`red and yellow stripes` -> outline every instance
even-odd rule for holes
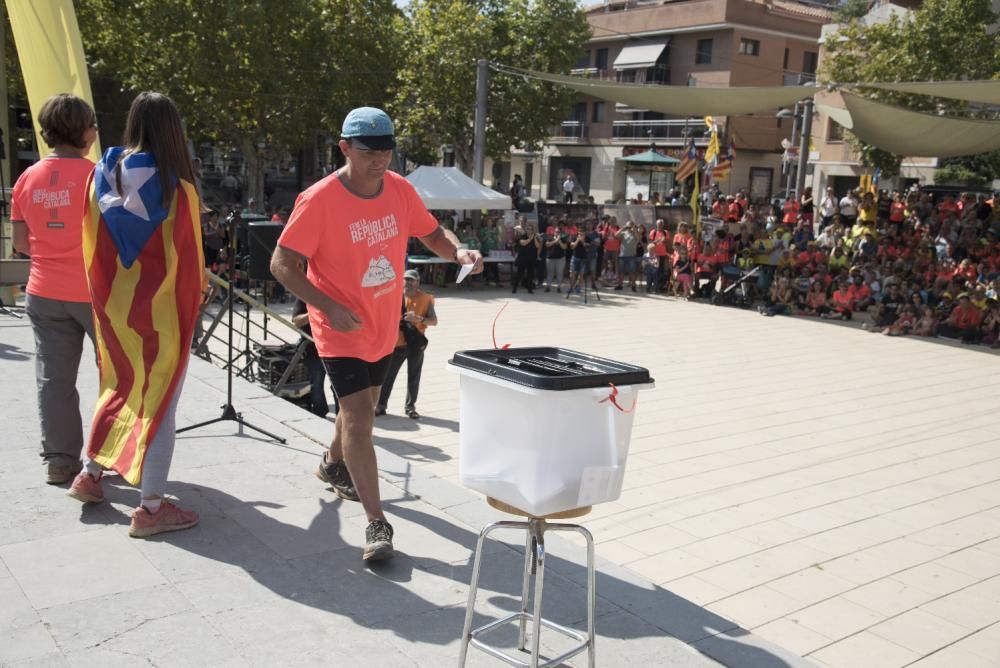
[[[193,185],[180,181],[168,214],[130,268],[125,268],[119,259],[118,250],[101,218],[92,178],[88,184],[89,202],[84,215],[83,251],[94,312],[100,372],[100,389],[88,447],[89,456],[104,467],[118,471],[131,485],[140,483],[146,449],[156,434],[185,371],[204,282],[199,198]]]

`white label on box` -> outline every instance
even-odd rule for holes
[[[577,503],[578,507],[582,507],[611,500],[616,496],[621,486],[623,471],[623,467],[612,466],[608,467],[584,467],[580,483],[579,494]]]

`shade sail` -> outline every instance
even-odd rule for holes
[[[647,43],[624,47],[613,63],[613,68],[617,70],[628,69],[643,69],[653,67],[668,44],[667,40],[653,43]]]
[[[487,209],[494,210],[511,208],[511,200],[509,196],[495,191],[467,176],[455,167],[442,167],[420,166],[406,177],[414,187],[426,207],[433,210],[440,209],[452,210],[475,209]]]
[[[862,87],[875,88],[954,99],[1000,105],[1000,80],[980,80],[976,81],[909,82],[891,83],[872,83],[856,84]]]
[[[905,156],[940,157],[952,157],[968,155],[1000,149],[1000,122],[948,117],[910,111],[896,106],[880,103],[846,92],[842,96],[850,116],[850,125],[841,122],[863,141],[886,151]]]
[[[669,114],[692,116],[717,115],[734,115],[773,111],[813,95],[817,89],[811,86],[704,88],[699,87],[628,84],[610,82],[503,67],[502,71],[512,74],[526,74],[534,78],[570,87],[584,94],[624,104],[632,108],[649,110]]]
[[[680,160],[672,157],[663,155],[653,150],[651,150],[623,158],[624,161],[632,164],[649,165],[661,165],[666,166],[679,164]]]

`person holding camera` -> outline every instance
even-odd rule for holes
[[[382,386],[375,412],[376,417],[385,415],[388,403],[396,377],[404,361],[407,363],[407,393],[405,403],[405,413],[411,419],[416,420],[421,417],[414,406],[418,395],[424,354],[428,341],[425,334],[427,327],[436,326],[438,322],[434,308],[434,296],[419,290],[420,277],[416,270],[411,269],[404,272],[404,296],[399,334],[386,379]]]
[[[614,289],[618,291],[623,290],[624,282],[627,276],[632,292],[636,292],[637,272],[637,266],[640,255],[638,251],[640,235],[637,227],[633,221],[629,220],[621,231],[616,235],[621,244],[620,251],[619,283]]]

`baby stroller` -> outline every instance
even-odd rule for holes
[[[712,304],[719,305],[738,306],[742,308],[751,308],[753,301],[752,284],[751,280],[760,273],[760,265],[748,270],[732,265],[724,265],[720,277],[720,289],[715,292],[712,298]]]

